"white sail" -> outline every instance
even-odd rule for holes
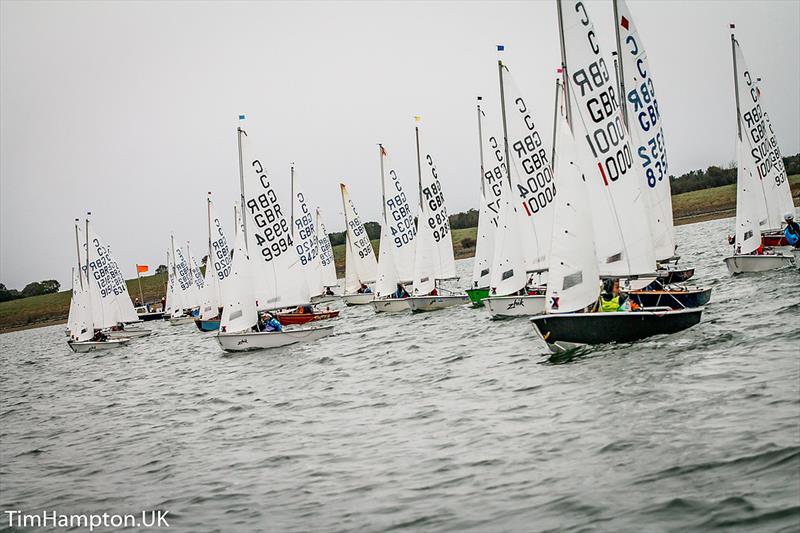
[[[591,199],[592,223],[595,230],[595,243],[601,275],[624,277],[655,272],[656,265],[655,255],[646,212],[645,198],[640,187],[644,180],[639,175],[639,167],[633,165],[633,156],[627,131],[623,123],[615,88],[613,69],[608,67],[597,37],[597,33],[588,15],[585,2],[573,0],[559,0],[563,19],[563,36],[569,82],[569,98],[572,108],[572,128],[587,185],[587,193]]]
[[[256,302],[259,309],[275,309],[295,306],[308,303],[310,299],[309,289],[299,257],[295,249],[287,216],[288,212],[281,204],[264,167],[260,160],[256,158],[249,147],[248,137],[241,136],[243,159],[245,212],[248,245]]]
[[[204,282],[205,289],[202,310],[202,320],[208,320],[217,316],[219,307],[221,307],[231,274],[231,251],[219,217],[216,213],[213,203],[209,196],[207,200],[208,206],[209,228],[209,249]]]
[[[204,276],[195,257],[191,255],[192,272],[193,278],[198,294],[202,295],[204,287]],[[187,249],[187,255],[188,253],[188,247]]]
[[[523,97],[510,73],[505,73],[506,108],[511,179],[513,214],[517,218],[518,238],[516,245],[521,251],[524,268],[528,271],[540,271],[547,268],[552,235],[554,198],[556,194],[549,153],[544,144],[538,123],[534,118],[531,101]]]
[[[194,277],[190,264],[181,248],[175,248],[174,254],[176,281],[175,292],[180,294],[179,298],[184,309],[193,309],[200,306],[200,301],[199,293],[195,284]]]
[[[386,219],[384,223],[388,228],[391,239],[389,243],[397,273],[401,282],[409,282],[413,275],[414,249],[416,230],[413,217],[407,196],[402,187],[394,166],[386,151],[382,149],[382,155],[384,162],[385,170],[383,187]]]
[[[558,190],[556,201],[553,238],[550,253],[546,299],[546,313],[564,313],[580,311],[598,299],[600,285],[588,193],[576,154],[575,142],[565,117],[560,112],[557,118],[557,150],[555,174]]]
[[[396,265],[393,240],[390,231],[390,226],[384,222],[381,227],[381,231],[377,272],[377,278],[374,291],[377,298],[384,298],[389,296],[395,292],[397,284],[401,282]]]
[[[252,278],[251,263],[248,256],[245,232],[238,230],[235,241],[229,280],[222,300],[223,311],[220,323],[220,332],[235,333],[249,330],[257,323],[258,317],[254,295],[254,288]],[[236,227],[241,228],[241,220],[237,219]]]
[[[322,282],[325,287],[333,287],[338,285],[338,280],[336,272],[335,262],[332,248],[329,237],[322,220],[319,208],[316,209],[316,225],[320,254],[320,261],[322,269]]]
[[[618,7],[619,19],[617,23],[621,49],[621,65],[624,78],[625,94],[620,98],[626,102],[627,118],[634,157],[634,166],[641,165],[640,175],[644,178],[641,187],[647,199],[647,212],[656,258],[663,261],[675,255],[675,245],[670,180],[669,182],[667,155],[661,117],[662,109],[657,101],[652,70],[649,64],[646,52],[629,10],[624,0],[616,0]]]
[[[68,321],[68,328],[71,340],[80,341],[85,341],[91,339],[94,334],[91,309],[89,307],[91,304],[88,294],[84,287],[85,280],[82,279],[81,269],[77,270],[73,269],[73,288]]]
[[[94,327],[103,328],[114,326],[121,322],[136,322],[138,318],[127,289],[127,286],[119,268],[111,253],[110,249],[93,229],[89,227],[88,250],[88,263],[89,271],[88,276],[90,287],[92,311],[94,319]]]
[[[424,295],[432,291],[436,280],[456,278],[451,230],[443,192],[437,169],[431,154],[425,148],[421,140],[419,144],[421,158],[420,207],[418,217],[417,242],[415,252],[415,261],[413,281],[414,287],[414,295]]]
[[[753,149],[749,142],[749,136],[743,135],[743,139],[737,139],[738,166],[737,174],[736,220],[735,237],[735,254],[748,254],[753,252],[761,246],[761,233],[759,228],[760,212],[759,207],[763,205],[763,190],[752,166],[752,158],[747,155]]]
[[[292,217],[292,239],[306,277],[306,281],[308,285],[310,296],[317,296],[323,293],[322,274],[322,268],[319,255],[319,246],[314,217],[311,211],[297,175],[293,168],[292,175],[293,204]]]
[[[184,293],[180,289],[177,272],[175,268],[175,258],[171,246],[168,252],[168,280],[166,300],[166,307],[165,311],[171,316],[178,316],[182,313],[183,309],[187,307],[184,303],[182,295]]]
[[[360,287],[361,283],[359,280],[356,270],[356,264],[355,254],[352,247],[349,232],[345,231],[345,279],[344,294],[351,294],[356,292]]]
[[[475,257],[473,265],[472,288],[483,288],[489,286],[491,278],[491,267],[494,257],[495,239],[501,205],[501,197],[506,176],[502,139],[490,133],[483,135],[482,142],[483,157],[481,197],[477,235]]]
[[[204,287],[202,291],[202,295],[201,312],[200,316],[201,320],[210,320],[218,315],[218,310],[221,299],[219,295],[219,285],[214,267],[214,263],[210,258],[206,263],[206,268],[204,276]]]
[[[370,283],[376,281],[377,264],[374,252],[368,235],[359,217],[354,205],[344,184],[340,184],[345,216],[347,238],[351,254],[347,259],[346,269],[353,267],[351,277],[355,276],[359,283]],[[351,285],[346,284],[346,289]]]
[[[755,77],[748,68],[738,41],[734,39],[734,46],[736,57],[736,71],[738,91],[739,119],[742,136],[748,138],[745,146],[749,145],[749,151],[739,153],[739,165],[747,166],[755,179],[759,182],[762,192],[762,203],[759,207],[759,224],[762,231],[780,228],[783,220],[783,214],[788,211],[793,211],[790,188],[775,137],[767,120],[761,103],[760,90],[757,86]]]
[[[517,211],[517,195],[511,191],[509,183],[506,179],[503,184],[503,190],[501,202],[501,211],[496,231],[494,255],[491,269],[490,286],[490,296],[503,296],[513,294],[524,288],[527,283],[527,276],[524,258],[522,233],[524,224],[531,225],[526,216],[524,219]]]

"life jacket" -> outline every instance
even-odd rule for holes
[[[607,301],[602,295],[600,299],[601,308],[601,312],[615,312],[619,310],[620,306],[620,299],[618,295]]]
[[[788,223],[784,231],[784,234],[789,244],[793,245],[797,244],[800,239],[800,225],[793,221]]]

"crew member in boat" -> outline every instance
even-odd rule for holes
[[[96,330],[95,334],[91,340],[95,342],[104,342],[108,340],[108,336],[103,332],[100,330]]]
[[[784,236],[789,244],[796,248],[800,248],[800,224],[794,221],[794,217],[791,212],[787,212],[784,216],[784,219],[787,225],[784,231]]]
[[[335,295],[331,288],[332,287],[325,287],[325,290],[324,295],[329,296],[333,296]]]
[[[371,294],[372,292],[371,288],[370,288],[364,283],[362,283],[357,291],[357,293],[364,294]]]
[[[407,298],[411,296],[409,294],[400,282],[399,284],[398,282],[396,291],[393,293],[391,297],[397,299]]]
[[[295,313],[300,314],[313,314],[313,310],[311,306],[309,305],[301,305],[296,308]]]
[[[279,332],[283,330],[282,326],[278,320],[269,312],[262,313],[264,314],[259,313],[258,321],[254,329],[259,332]]]
[[[629,299],[627,295],[620,292],[619,279],[606,279],[603,283],[603,290],[598,301],[598,312],[610,312],[636,310],[639,306]]]

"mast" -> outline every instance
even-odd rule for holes
[[[572,127],[571,109],[570,105],[568,75],[566,53],[564,34],[561,0],[556,0],[558,20],[561,55],[562,62],[561,66],[564,83],[564,94],[565,108],[568,124]]]
[[[480,171],[481,175],[480,178],[481,192],[485,197],[485,189],[484,176],[485,172],[483,146],[482,142],[483,138],[482,133],[482,128],[481,117],[483,113],[481,109],[480,104],[482,100],[482,96],[477,96],[477,110],[478,124],[479,144],[480,166]]]
[[[620,33],[619,29],[620,25],[620,19],[618,11],[618,0],[612,0],[613,9],[616,47],[615,70],[615,75],[617,75],[617,81],[618,97],[621,109],[623,121],[626,128],[629,128],[627,109],[625,104],[626,96],[626,92],[624,78],[624,70],[622,56]]]
[[[378,143],[379,148],[380,168],[381,185],[382,203],[382,212],[385,225],[389,222],[386,215],[386,199],[385,192],[384,169],[384,150],[382,144]]]
[[[208,230],[208,254],[207,259],[206,268],[208,268],[208,263],[211,259],[212,251],[211,224],[211,192],[208,192],[207,201],[207,208]]]
[[[294,239],[295,232],[294,227],[294,204],[295,200],[294,179],[294,162],[292,162],[290,166],[290,183],[291,191],[290,214],[290,225],[292,238]]]
[[[242,214],[242,224],[246,236],[246,222],[244,214],[245,210],[244,180],[243,169],[243,160],[241,136],[243,135],[247,136],[246,132],[239,127],[237,127],[237,134],[238,152],[239,162],[240,184],[240,194]],[[245,247],[247,250],[247,239],[245,239]]]
[[[419,200],[420,212],[418,215],[418,227],[423,206],[422,189],[421,166],[420,157],[419,134],[419,130],[418,126],[415,126],[416,152],[418,172],[418,180]]]
[[[498,59],[498,67],[500,88],[501,108],[503,132],[505,155],[505,162],[508,176],[509,186],[513,192],[513,187],[511,184],[511,168],[509,156],[509,145],[508,140],[507,125],[505,101],[504,89],[503,70],[504,66],[502,60]]]
[[[89,280],[90,273],[89,266],[89,238],[88,240],[89,232],[89,217],[91,214],[91,212],[87,212],[87,216],[85,224],[85,230],[86,260],[86,275],[87,283],[86,290],[91,293],[91,284]],[[94,335],[94,319],[92,316],[92,331]],[[102,312],[102,306],[101,309]]]
[[[741,142],[742,138],[741,124],[740,117],[740,104],[738,86],[738,67],[736,57],[736,41],[734,33],[735,28],[735,24],[730,24],[731,36],[731,41],[733,61],[734,84],[735,90],[736,114],[737,132],[738,138]]]
[[[83,289],[83,277],[81,274],[82,266],[80,260],[80,253],[79,232],[78,227],[79,219],[75,218],[75,231],[77,259],[77,263],[80,283],[81,289]],[[88,270],[87,273],[88,276]],[[87,280],[88,283],[88,277]]]
[[[555,85],[554,113],[553,127],[552,148],[551,161],[552,171],[556,170],[555,169],[556,145],[557,133],[558,113],[559,101],[560,81],[557,77]]]
[[[140,303],[143,307],[145,305],[144,301],[143,294],[139,272],[139,266],[137,262],[136,266],[137,274],[137,279],[140,291]]]

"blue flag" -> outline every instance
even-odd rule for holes
[[[497,51],[504,51],[504,45],[500,44],[498,44],[497,47]]]
[[[244,114],[240,114],[239,116],[239,120],[245,120],[245,118],[246,118]]]

